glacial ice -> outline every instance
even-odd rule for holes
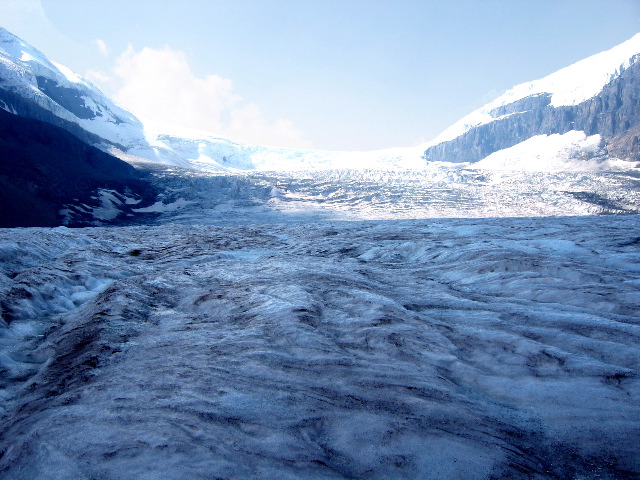
[[[595,151],[599,140],[574,131],[562,136],[536,137],[475,165],[424,164],[420,156],[426,147],[375,152],[328,152],[242,145],[201,132],[179,132],[136,119],[66,68],[51,63],[36,50],[0,28],[2,83],[43,107],[122,147],[110,150],[133,163],[160,159],[176,168],[145,163],[160,194],[155,205],[133,209],[149,225],[106,228],[0,229],[0,478],[5,479],[348,479],[628,479],[640,477],[640,324],[640,243],[638,215],[640,202],[638,166],[574,158]],[[592,96],[635,59],[640,35],[626,43],[535,82],[521,85],[447,129],[435,142],[454,137],[474,125],[492,120],[489,110],[535,93],[551,93],[553,105],[576,103]],[[36,75],[79,88],[95,119],[80,120],[37,89]],[[73,205],[63,210],[67,218],[92,212],[96,223],[119,218],[121,205],[135,205],[141,201],[102,189],[95,198],[99,206]]]
[[[510,171],[471,168],[464,165],[431,164],[419,170],[380,170],[376,169],[281,172],[249,172],[233,175],[226,173],[206,173],[154,164],[153,180],[163,194],[158,199],[159,203],[146,211],[163,213],[158,221],[188,224],[243,222],[272,222],[295,218],[302,221],[325,220],[378,220],[467,217],[540,216],[559,216],[634,213],[640,211],[640,179],[637,168],[624,171]]]
[[[4,323],[0,327],[0,365],[3,380],[0,479],[111,479],[259,479],[634,478],[640,473],[637,445],[640,438],[640,308],[639,216],[331,221],[306,222],[281,214],[267,223],[257,214],[252,222],[76,229],[14,229],[0,231],[1,296]]]

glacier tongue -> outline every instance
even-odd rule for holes
[[[154,183],[161,193],[155,205],[141,211],[162,213],[160,217],[147,221],[195,224],[278,222],[287,219],[307,222],[320,219],[363,220],[477,217],[584,215],[640,212],[640,180],[636,171],[609,172],[591,171],[523,171],[472,168],[462,165],[431,164],[420,170],[326,170],[299,172],[249,172],[238,174],[198,172],[154,165]],[[602,165],[594,158],[589,160],[573,160],[580,168],[598,168]]]
[[[20,263],[3,256],[3,287],[16,293],[4,297],[3,311],[15,313],[1,329],[0,367],[23,373],[5,384],[3,428],[0,434],[0,476],[4,479],[47,478],[106,479],[315,478],[420,478],[631,478],[640,473],[636,449],[640,431],[640,362],[638,216],[609,217],[308,223],[38,230],[0,231],[0,252],[24,251]],[[26,297],[37,300],[43,311],[30,313],[20,307]],[[36,328],[46,317],[56,328]]]

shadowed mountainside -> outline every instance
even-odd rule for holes
[[[63,129],[41,121],[17,116],[0,109],[0,227],[37,226],[56,226],[62,223],[61,209],[67,203],[92,203],[97,188],[110,189],[132,196],[147,198],[153,195],[153,190],[143,178],[143,174],[127,163],[83,142]]]

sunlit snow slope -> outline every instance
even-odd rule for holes
[[[541,79],[517,85],[494,100],[464,117],[450,127],[428,144],[429,146],[448,141],[460,136],[474,127],[501,119],[505,116],[512,115],[517,112],[506,113],[500,116],[495,111],[529,97],[534,97],[542,95],[550,95],[550,105],[554,107],[577,105],[597,95],[604,87],[637,61],[640,53],[640,33],[627,41],[607,51],[594,55],[555,72]]]
[[[495,100],[466,116],[425,146],[424,158],[428,161],[467,162],[476,163],[496,153],[504,159],[500,168],[535,170],[549,166],[571,170],[586,168],[592,159],[602,162],[611,158],[625,160],[630,168],[640,161],[640,77],[640,33],[626,42],[560,70],[542,79],[516,86]],[[535,145],[537,152],[544,152],[546,158],[539,161],[530,157],[526,164],[522,162],[522,152]],[[584,150],[573,140],[578,133],[588,138]],[[515,155],[515,161],[507,161],[510,155]],[[566,154],[570,149],[573,155],[568,158]],[[494,158],[489,164],[496,165]]]

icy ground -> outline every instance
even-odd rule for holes
[[[430,164],[419,170],[330,170],[299,172],[252,172],[233,174],[223,173],[215,174],[151,164],[144,168],[153,170],[154,181],[162,193],[156,204],[137,211],[158,214],[157,223],[203,224],[270,222],[296,219],[303,221],[330,220],[384,220],[429,218],[531,216],[560,216],[640,213],[640,168],[623,171],[537,171],[484,170],[448,164]]]
[[[330,221],[196,226],[175,225],[78,229],[17,229],[0,231],[0,296],[4,321],[0,326],[1,387],[0,470],[1,479],[379,479],[480,479],[497,478],[628,479],[640,476],[640,311],[640,216],[403,220],[355,222]]]

